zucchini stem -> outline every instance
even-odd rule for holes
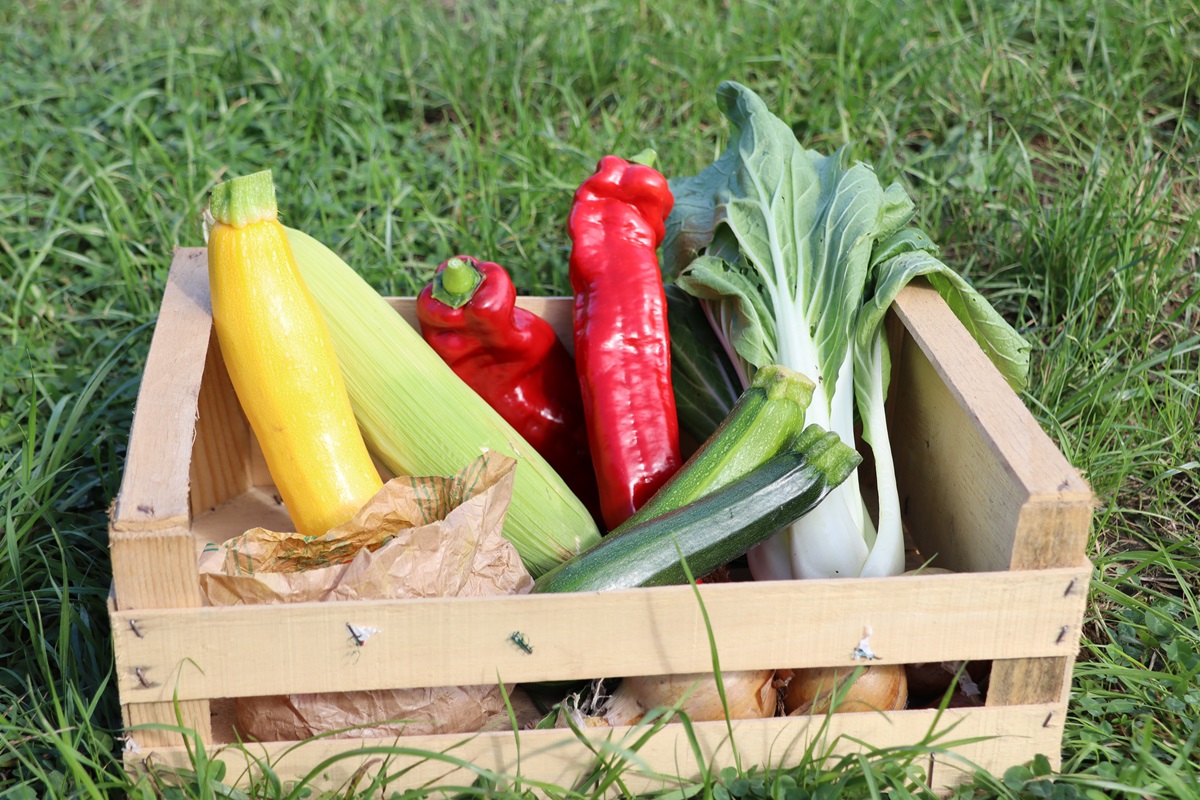
[[[209,211],[215,222],[236,227],[241,227],[264,220],[273,220],[277,218],[277,206],[274,185],[270,169],[244,176],[237,177],[214,186],[211,192]]]

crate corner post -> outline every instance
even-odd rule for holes
[[[140,638],[145,635],[138,626],[137,612],[150,609],[199,607],[201,603],[194,538],[191,531],[190,464],[197,422],[201,377],[207,358],[211,329],[205,251],[199,248],[180,248],[174,255],[137,400],[121,486],[109,519],[109,546],[113,569],[112,623],[129,627]],[[138,702],[138,691],[172,680],[172,676],[146,673],[118,644],[115,653],[117,680],[125,728],[159,725],[192,729],[203,743],[212,741],[209,701]],[[148,726],[127,735],[133,742],[127,753],[182,744],[181,733]]]

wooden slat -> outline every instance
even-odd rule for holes
[[[193,516],[213,511],[228,501],[242,494],[254,484],[251,457],[251,430],[226,370],[216,335],[210,335],[202,383],[199,394],[195,436],[190,467],[190,505]]]
[[[211,324],[205,250],[193,248],[177,251],[171,267],[136,406],[120,492],[113,509],[112,523],[119,530],[162,529],[189,524],[188,479],[197,408],[197,397],[207,353]],[[125,606],[120,595],[122,588],[118,581],[118,603]]]
[[[137,402],[121,488],[113,509],[109,531],[116,605],[118,609],[189,608],[201,605],[192,534],[190,530],[189,471],[197,413],[199,391],[211,326],[207,284],[207,265],[203,250],[191,249],[175,253]],[[135,703],[122,691],[123,714],[127,727],[145,724],[177,724],[177,708],[168,702]],[[211,738],[209,703],[193,699],[178,706],[178,716],[205,739]],[[179,735],[148,729],[131,734],[144,746],[179,743]],[[119,670],[125,662],[120,647],[115,651]]]
[[[923,352],[910,341],[906,344],[903,359],[895,367],[893,380],[898,384],[894,410],[895,421],[890,429],[903,517],[922,554],[937,566],[967,572],[1008,570],[1012,557],[1020,509],[1027,495],[986,440],[975,415],[961,405],[949,391]]]
[[[507,682],[689,672],[711,669],[711,657],[701,612],[689,587],[661,587],[656,589],[555,595],[225,607],[183,611],[134,611],[118,614],[113,623],[116,646],[125,656],[117,677],[124,693],[146,699],[217,697],[443,685],[492,684],[500,677]],[[886,663],[1073,654],[1083,610],[1064,590],[1087,579],[1086,567],[1046,571],[822,581],[715,584],[701,587],[724,670],[852,664],[855,647],[868,632],[871,651]],[[359,648],[346,626],[377,631]],[[508,638],[520,630],[535,650],[527,655]],[[770,620],[766,633],[751,634],[748,621]]]
[[[934,464],[943,483],[922,485],[924,503],[930,507],[949,497],[960,518],[952,523],[961,532],[954,548],[970,558],[964,551],[1006,549],[1010,552],[1003,565],[1015,569],[1074,565],[1085,551],[1093,497],[1090,488],[1069,463],[927,281],[919,279],[904,289],[893,306],[925,359],[915,357],[916,348],[908,348],[899,379],[909,397],[896,421],[902,425],[911,415],[927,422],[915,445],[924,437],[926,447],[914,447],[906,464],[920,470],[918,461]],[[1003,534],[998,541],[980,541],[979,532]],[[1044,514],[1064,524],[1048,527]],[[1025,506],[1050,506],[1050,512],[1035,511]]]
[[[990,707],[1035,702],[1062,703],[1064,708],[1069,696],[1074,663],[1074,652],[1070,656],[1060,657],[1020,658],[995,660],[989,679],[987,703]]]
[[[1006,659],[995,662],[991,674],[988,695],[988,705],[1004,705],[1051,702],[1067,702],[1074,663],[1074,653],[1063,658]],[[1049,503],[1027,503],[1020,516],[1017,540],[1024,545],[1014,556],[1014,561],[1029,564],[1031,568],[1051,565],[1064,556],[1057,541],[1058,536],[1064,539],[1077,538],[1079,532],[1087,533],[1090,524],[1091,508],[1083,504]],[[1086,601],[1088,580],[1083,580],[1073,590],[1082,614]]]
[[[274,486],[263,487],[255,486],[212,511],[194,517],[191,531],[199,553],[208,544],[219,544],[254,527],[262,527],[274,531],[287,531],[293,528],[291,520]]]
[[[300,776],[323,764],[314,786],[315,790],[337,790],[361,769],[366,777],[376,774],[383,765],[397,778],[386,786],[387,794],[431,782],[437,785],[469,785],[476,775],[440,760],[433,761],[393,752],[399,748],[450,755],[483,770],[566,787],[584,775],[591,758],[588,749],[568,730],[521,731],[519,756],[512,731],[478,734],[403,737],[397,740],[325,739],[302,743],[249,743],[242,748],[222,748],[208,755],[227,763],[227,780],[243,786],[261,772],[258,763],[270,763],[277,775]],[[734,741],[743,764],[784,768],[798,764],[811,741],[818,741],[817,752],[838,754],[861,751],[861,740],[877,748],[912,745],[925,739],[930,730],[947,731],[938,742],[944,745],[978,739],[952,748],[956,756],[997,773],[1042,752],[1056,761],[1062,727],[1050,706],[1034,706],[1004,709],[949,709],[939,718],[936,711],[892,712],[885,717],[872,713],[842,714],[827,718],[782,718],[734,723]],[[695,780],[701,772],[683,726],[670,724],[655,733],[638,753],[649,772]],[[725,722],[695,723],[694,728],[704,766],[715,771],[734,763]],[[191,762],[183,747],[125,754],[130,767],[190,768]],[[942,793],[967,778],[954,757],[939,757],[931,775],[934,787]],[[631,792],[646,792],[668,787],[662,781],[636,767],[624,776]],[[592,743],[621,742],[632,729],[588,729]],[[928,771],[929,757],[918,756],[915,761]],[[364,746],[386,749],[363,752]]]

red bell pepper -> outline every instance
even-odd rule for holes
[[[667,309],[656,253],[664,235],[665,220],[674,204],[666,179],[652,167],[653,150],[627,161],[612,155],[601,158],[595,173],[576,190],[567,227],[573,243],[569,261],[569,275],[574,294],[575,361],[581,389],[594,469],[598,481],[604,521],[611,531],[635,512],[681,465],[677,414],[671,380]]]
[[[595,475],[592,471],[581,398],[573,360],[547,321],[515,305],[516,291],[507,272],[498,264],[456,255],[439,266],[432,282],[418,295],[417,312],[422,336],[454,372],[506,420],[558,473],[594,516],[598,516],[599,506]]]

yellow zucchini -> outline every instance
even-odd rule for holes
[[[218,184],[212,191],[209,213],[208,263],[214,325],[225,363],[238,399],[263,450],[269,470],[297,530],[304,535],[319,536],[347,520],[383,486],[356,423],[327,326],[297,268],[284,228],[277,220],[274,188],[269,170]]]

